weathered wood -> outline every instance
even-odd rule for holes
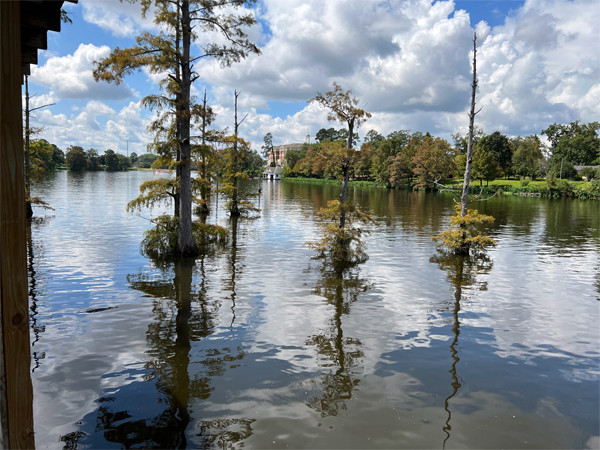
[[[25,1],[21,2],[22,25],[53,31],[60,32],[61,28],[61,19],[60,12],[63,2],[64,1],[46,1],[42,2],[34,1]]]
[[[34,47],[24,46],[22,46],[21,53],[21,59],[22,63],[35,64],[39,63],[38,62],[38,49]]]
[[[23,147],[21,113],[21,66],[20,2],[0,1],[0,273],[0,295],[4,353],[2,362],[5,374],[6,416],[8,435],[8,449],[34,448],[32,400],[33,396],[30,374],[30,347],[29,338],[25,210],[24,206],[25,194],[23,167]]]
[[[21,32],[21,42],[22,46],[27,46],[34,47],[38,49],[47,49],[47,31],[43,29],[35,28],[22,27]]]

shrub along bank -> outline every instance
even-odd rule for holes
[[[530,195],[555,198],[564,197],[569,197],[581,199],[600,199],[600,181],[596,180],[589,182],[572,182],[565,180],[556,180],[550,179],[547,181],[523,182],[516,180],[495,180],[486,186],[481,186],[476,182],[471,184],[469,188],[470,194],[476,195],[483,191],[483,195],[492,195],[497,192],[498,194],[519,195]],[[337,179],[321,178],[286,177],[283,181],[288,182],[307,184],[335,185],[340,183]],[[356,181],[349,181],[349,187],[376,187],[389,188],[390,184],[379,182],[354,180]],[[461,190],[461,184],[449,182],[446,185],[454,189]],[[399,188],[414,189],[408,184]]]

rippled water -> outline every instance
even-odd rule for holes
[[[479,210],[496,218],[491,234],[498,244],[486,260],[457,260],[440,257],[429,237],[447,227],[454,206],[450,196],[379,189],[351,189],[351,198],[378,221],[367,238],[370,261],[353,271],[337,274],[324,269],[304,244],[319,235],[313,212],[338,193],[338,187],[264,182],[260,219],[230,222],[223,210],[213,207],[208,222],[222,224],[232,231],[230,246],[223,252],[176,264],[154,264],[139,254],[139,245],[152,213],[126,214],[125,203],[137,196],[140,183],[156,176],[149,172],[79,174],[58,171],[37,187],[37,193],[56,209],[33,223],[30,265],[35,437],[39,448],[550,448],[595,448],[599,447],[600,353],[600,210],[598,202],[501,196],[479,205]]]

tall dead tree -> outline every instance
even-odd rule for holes
[[[478,85],[476,73],[476,56],[477,50],[476,45],[477,35],[475,31],[473,41],[473,74],[471,100],[471,104],[469,116],[469,126],[467,152],[467,158],[464,178],[461,199],[461,217],[466,216],[468,212],[469,198],[469,186],[471,177],[471,173],[473,156],[473,146],[474,124],[475,115],[482,109],[476,112],[475,110],[476,102],[475,103],[477,85]]]
[[[236,89],[234,92],[234,131],[232,153],[232,157],[233,187],[230,204],[230,215],[240,215],[238,192],[239,185],[238,174],[238,141],[239,143],[238,131],[240,124],[247,118],[247,113],[242,120],[238,122],[238,98],[240,94]]]

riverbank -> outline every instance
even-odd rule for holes
[[[508,180],[498,179],[480,187],[479,181],[473,181],[469,187],[470,194],[478,194],[483,192],[483,195],[503,194],[527,196],[535,196],[552,198],[569,197],[581,199],[600,199],[600,185],[598,181],[589,182],[558,180],[551,184],[545,181],[530,181],[525,185],[519,180]],[[339,180],[333,179],[304,178],[300,177],[291,178],[287,177],[283,181],[288,182],[306,184],[333,185],[341,184]],[[350,187],[369,187],[392,188],[389,184],[371,181],[353,180],[348,182]],[[462,184],[447,180],[442,183],[452,189],[449,190],[458,190],[462,189]],[[413,189],[410,184],[394,188]]]

